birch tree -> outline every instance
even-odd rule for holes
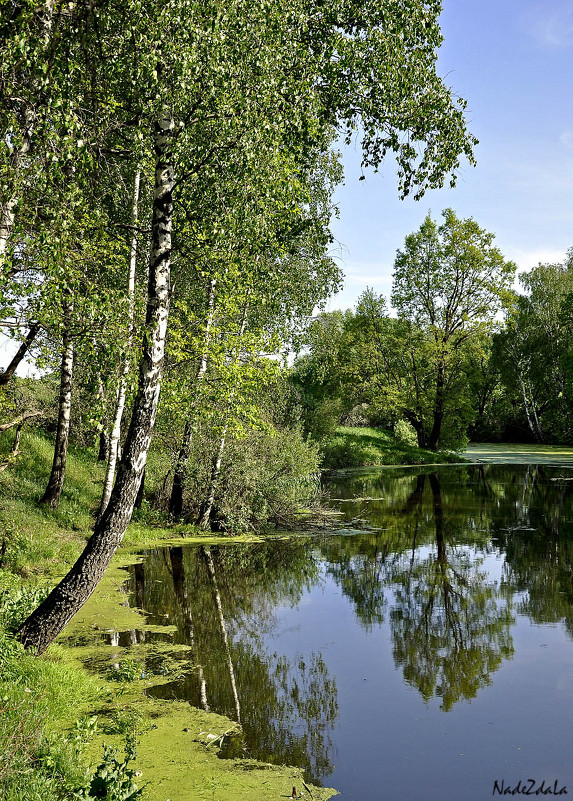
[[[523,411],[531,437],[538,442],[548,441],[567,442],[573,440],[573,418],[571,414],[571,400],[573,396],[570,377],[571,299],[573,295],[573,266],[569,257],[563,264],[541,264],[519,277],[523,292],[514,296],[509,304],[505,328],[496,338],[495,351],[505,387]]]
[[[94,590],[124,535],[143,472],[157,410],[169,313],[174,221],[174,193],[180,186],[196,184],[223,168],[229,171],[240,169],[245,160],[254,163],[269,150],[288,149],[304,163],[310,148],[327,148],[335,126],[351,138],[358,123],[363,128],[363,164],[377,167],[389,150],[397,156],[400,192],[420,195],[427,186],[438,186],[457,169],[462,154],[471,159],[473,139],[465,130],[462,102],[456,102],[435,72],[436,50],[441,41],[438,23],[440,4],[409,0],[402,3],[323,5],[271,0],[257,6],[238,0],[224,7],[187,0],[170,0],[160,6],[144,7],[147,17],[136,31],[136,47],[126,41],[126,50],[110,68],[123,65],[126,73],[112,89],[125,87],[133,75],[132,60],[143,77],[136,96],[131,92],[138,118],[152,122],[155,171],[147,312],[139,363],[139,382],[130,424],[109,503],[78,562],[20,628],[19,637],[26,647],[42,653]],[[102,26],[112,37],[127,17],[133,26],[143,15],[130,3],[123,9],[122,20],[109,16]],[[132,107],[122,101],[118,90],[116,97],[120,127],[129,123]],[[155,80],[155,91],[146,95]]]
[[[135,171],[133,186],[131,217],[132,232],[129,251],[129,262],[127,282],[128,315],[127,324],[127,340],[117,388],[117,393],[113,419],[107,442],[107,463],[101,502],[99,512],[100,517],[105,510],[111,494],[120,444],[121,425],[126,401],[128,376],[130,371],[130,354],[134,332],[135,320],[135,289],[138,239],[136,231],[137,227],[141,172],[139,165]]]

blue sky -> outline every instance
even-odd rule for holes
[[[467,117],[470,131],[481,140],[476,150],[477,166],[464,165],[456,188],[429,191],[421,201],[399,201],[394,168],[390,160],[378,174],[367,173],[365,181],[358,182],[360,157],[358,149],[347,148],[343,153],[346,176],[345,184],[336,193],[341,218],[333,223],[333,233],[340,244],[334,251],[346,274],[345,289],[329,301],[327,309],[350,308],[367,285],[388,296],[391,288],[393,264],[396,250],[402,246],[406,235],[418,228],[428,211],[437,219],[444,208],[452,207],[460,217],[473,217],[481,226],[495,234],[498,247],[524,271],[543,261],[561,261],[573,241],[573,111],[571,79],[573,68],[573,0],[444,0],[441,21],[444,38],[437,67],[448,86],[468,101]]]

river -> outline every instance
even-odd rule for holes
[[[567,466],[490,464],[452,467],[357,471],[329,478],[330,505],[342,512],[339,531],[311,535],[277,535],[257,543],[152,548],[144,554],[143,562],[129,569],[129,603],[144,609],[155,630],[146,639],[173,644],[174,677],[148,691],[157,697],[185,699],[196,706],[224,714],[241,724],[243,735],[228,742],[227,754],[302,766],[308,781],[338,788],[341,801],[484,801],[510,788],[572,793],[573,687],[573,469]],[[117,632],[114,642],[137,645],[138,632]],[[146,669],[158,673],[157,657],[150,657]]]

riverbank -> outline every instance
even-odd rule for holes
[[[322,444],[323,463],[324,469],[338,469],[377,466],[438,464],[460,463],[460,456],[446,451],[431,451],[401,442],[389,431],[368,427],[346,427],[340,426],[330,438]]]
[[[161,521],[144,512],[128,529],[123,547],[90,600],[42,658],[23,653],[7,632],[16,628],[56,580],[73,564],[90,534],[104,471],[90,450],[70,449],[64,493],[57,511],[36,504],[46,482],[52,443],[34,432],[23,433],[19,462],[0,474],[0,526],[3,531],[0,585],[0,795],[6,801],[48,801],[76,797],[72,794],[83,786],[87,800],[96,767],[102,763],[103,745],[117,749],[117,755],[107,754],[108,781],[112,774],[127,787],[131,781],[145,788],[143,798],[153,801],[190,801],[213,797],[222,801],[270,801],[303,788],[300,769],[268,765],[250,760],[224,760],[217,758],[217,744],[221,735],[237,726],[229,719],[191,707],[186,703],[148,698],[144,693],[151,685],[167,681],[177,667],[161,655],[161,647],[145,644],[145,632],[151,628],[139,611],[127,608],[124,587],[126,565],[138,559],[134,551],[162,540],[216,542],[215,538],[199,534],[190,527],[161,527]],[[143,632],[134,657],[119,646],[119,632]],[[152,650],[157,658],[158,672],[147,673],[141,667]],[[133,761],[125,761],[123,747],[134,737],[137,755]],[[327,799],[334,793],[324,788],[311,788],[314,799]]]

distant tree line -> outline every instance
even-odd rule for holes
[[[459,220],[451,209],[444,211],[441,225],[427,217],[418,231],[407,237],[395,260],[390,314],[385,298],[368,288],[352,311],[323,313],[309,326],[306,351],[297,359],[290,377],[298,392],[307,431],[320,440],[341,423],[371,425],[403,431],[408,426],[420,447],[460,449],[469,440],[573,443],[573,250],[561,264],[542,264],[519,275],[520,292],[513,290],[516,265],[504,259],[489,235],[473,219]]]

